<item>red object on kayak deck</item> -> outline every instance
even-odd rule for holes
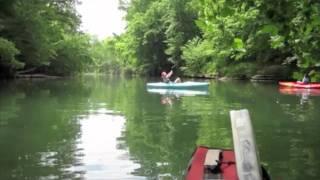
[[[185,179],[188,180],[202,180],[206,177],[206,173],[207,173],[211,171],[207,171],[205,166],[204,165],[204,164],[208,150],[212,148],[204,147],[199,146],[194,152],[188,168],[186,174]],[[235,156],[234,151],[230,150],[221,150],[221,155],[222,159],[220,159],[220,168],[219,166],[220,171],[219,173],[221,177],[225,180],[238,180],[238,179],[235,161]]]

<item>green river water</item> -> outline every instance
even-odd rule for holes
[[[192,153],[197,145],[203,145],[215,147],[232,148],[232,138],[229,111],[233,109],[240,109],[245,108],[249,110],[254,128],[261,163],[266,167],[272,179],[281,180],[320,179],[320,140],[319,136],[320,120],[320,97],[306,91],[289,94],[282,94],[276,84],[256,84],[248,82],[222,82],[210,81],[209,90],[204,92],[183,92],[183,94],[163,94],[147,92],[146,83],[153,80],[137,78],[115,78],[102,77],[85,77],[74,79],[42,80],[17,80],[0,84],[0,179],[26,179],[30,180],[47,179],[182,179],[184,171]],[[194,93],[200,93],[199,95],[190,96]]]

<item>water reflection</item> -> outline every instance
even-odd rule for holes
[[[118,138],[120,137],[123,127],[124,129],[125,118],[117,113],[112,114],[112,111],[102,108],[95,110],[91,111],[86,117],[80,116],[79,120],[81,127],[81,132],[80,143],[77,145],[83,155],[82,160],[82,166],[77,166],[72,168],[72,171],[82,171],[87,172],[83,175],[85,179],[142,179],[144,178],[135,177],[129,173],[140,167],[139,165],[131,161],[127,150],[117,148],[119,143]]]
[[[173,95],[178,97],[181,96],[192,96],[203,95],[207,95],[209,94],[208,90],[196,90],[180,89],[152,89],[148,88],[147,91],[150,93],[152,93],[164,95]]]
[[[168,105],[172,106],[175,98],[177,97],[172,96],[174,97],[166,96],[162,96],[161,99],[161,104]]]
[[[0,143],[1,147],[0,152],[0,179],[71,179],[82,178],[83,172],[79,171],[69,171],[66,169],[79,163],[81,157],[77,152],[76,146],[80,128],[79,124],[73,118],[77,112],[75,111],[64,111],[68,106],[86,97],[88,91],[84,88],[78,88],[73,93],[71,97],[66,94],[56,95],[60,93],[60,86],[65,87],[64,82],[58,81],[54,84],[43,82],[25,82],[17,81],[5,85],[0,94],[1,113],[0,120],[2,126],[0,126]],[[74,83],[67,87],[68,92],[72,92]],[[79,107],[77,111],[82,111]]]
[[[36,82],[30,81],[18,82],[0,87],[0,158],[0,179],[146,179],[181,179],[191,155],[196,145],[202,145],[226,148],[232,148],[232,139],[229,115],[229,110],[245,108],[249,109],[255,131],[261,161],[267,168],[273,179],[320,179],[320,173],[320,147],[320,141],[316,138],[319,127],[319,112],[320,100],[318,96],[308,96],[307,103],[300,105],[300,96],[290,96],[281,94],[277,85],[266,85],[237,82],[212,82],[206,95],[187,96],[172,94],[156,94],[146,91],[145,86],[146,81],[142,79],[125,79],[101,77],[95,78],[90,77],[76,80],[63,80]],[[165,105],[161,104],[163,100],[172,102]]]
[[[320,89],[312,89],[298,88],[282,87],[280,87],[279,90],[280,93],[290,95],[301,95],[316,96],[320,96]]]
[[[320,89],[314,89],[296,88],[284,87],[280,87],[279,90],[280,93],[287,95],[294,95],[300,97],[300,103],[301,105],[305,104],[309,104],[308,103],[311,96],[320,96]]]
[[[158,89],[148,88],[147,91],[148,93],[155,94],[160,94],[161,96],[161,104],[166,105],[172,106],[174,103],[176,101],[180,99],[180,97],[187,96],[194,96],[205,95],[209,95],[208,89],[191,90],[185,89]]]

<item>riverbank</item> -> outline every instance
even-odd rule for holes
[[[279,76],[275,75],[263,75],[257,74],[250,77],[249,78],[245,76],[233,77],[224,76],[220,77],[218,76],[202,75],[196,76],[198,75],[190,76],[184,76],[182,77],[190,78],[194,78],[209,79],[213,79],[222,81],[235,80],[251,81],[256,82],[275,82],[281,80],[288,80],[289,78]]]
[[[62,78],[62,76],[57,76],[42,74],[19,74],[15,75],[15,78],[19,78],[34,79],[53,79]]]

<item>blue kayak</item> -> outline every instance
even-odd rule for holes
[[[186,81],[188,82],[176,83],[171,83],[173,82],[167,83],[162,82],[152,83],[147,83],[147,88],[160,89],[199,89],[208,88],[209,84],[208,82],[198,82]]]

